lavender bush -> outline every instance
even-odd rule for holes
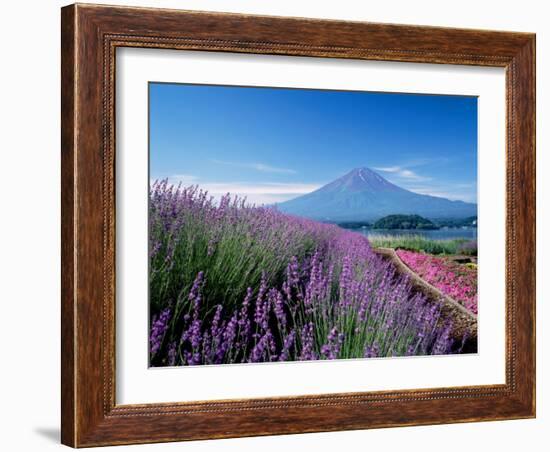
[[[392,265],[373,253],[366,237],[340,228],[284,214],[272,208],[247,205],[244,200],[226,195],[218,203],[196,186],[175,188],[163,181],[153,184],[150,195],[150,361],[153,366],[187,365],[443,354],[452,353],[451,325],[442,321],[437,307],[418,294],[413,294],[407,278],[397,275]]]

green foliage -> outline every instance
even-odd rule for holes
[[[405,235],[393,236],[387,235],[385,236],[374,236],[369,238],[372,246],[377,247],[393,248],[394,249],[400,248],[412,251],[417,251],[432,254],[466,254],[462,252],[466,247],[463,245],[473,243],[466,239],[454,239],[436,240],[423,237],[419,235]],[[469,255],[477,255],[477,246],[472,246],[467,247],[470,251]]]
[[[373,224],[373,229],[417,229],[426,230],[439,229],[436,225],[429,220],[418,215],[402,215],[389,215],[378,220]]]
[[[230,310],[235,308],[234,302],[240,303],[245,296],[248,287],[257,287],[264,272],[268,277],[268,284],[275,284],[283,277],[286,267],[292,256],[302,258],[312,252],[315,246],[313,239],[305,233],[301,236],[290,237],[283,225],[267,229],[260,240],[253,226],[244,219],[219,224],[216,229],[208,224],[207,220],[197,215],[189,215],[182,223],[177,232],[177,238],[164,233],[157,223],[151,226],[151,236],[163,244],[161,250],[152,260],[151,265],[150,284],[151,302],[153,306],[160,307],[168,300],[179,302],[186,299],[192,283],[199,271],[205,270],[205,276],[208,280],[208,290],[205,296],[205,302],[212,307],[214,300]],[[167,260],[167,251],[172,247],[171,256]]]

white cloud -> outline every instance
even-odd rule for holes
[[[303,184],[281,183],[254,183],[238,182],[234,183],[203,183],[198,186],[206,190],[217,199],[227,193],[234,195],[238,195],[242,197],[246,197],[249,203],[260,204],[270,204],[285,201],[313,191],[321,186],[317,184]]]
[[[202,189],[208,191],[208,193],[216,199],[228,193],[242,197],[246,197],[248,203],[259,205],[264,204],[272,204],[285,201],[311,192],[321,187],[321,184],[281,183],[260,183],[238,182],[227,183],[207,182],[200,181],[198,176],[188,175],[174,175],[167,178],[169,183],[175,185],[182,184],[182,186],[197,185]],[[152,179],[151,183],[155,182]]]
[[[430,178],[419,175],[413,171],[403,167],[399,166],[389,166],[387,167],[375,167],[374,169],[382,172],[389,173],[398,178],[407,180],[422,181],[426,181],[432,179]]]
[[[387,167],[373,167],[374,170],[391,173],[395,173],[401,170],[401,168],[397,166],[391,166]]]
[[[466,202],[477,203],[477,194],[475,184],[452,184],[444,187],[438,186],[411,186],[406,188],[409,190],[421,194],[445,198],[452,200],[458,200]]]
[[[222,165],[251,169],[262,172],[281,174],[296,174],[296,171],[291,169],[278,167],[273,166],[261,163],[250,163],[234,162],[212,159],[210,161],[217,164]]]
[[[450,199],[476,203],[477,201],[476,185],[473,183],[461,183],[441,184],[429,177],[422,176],[404,166],[396,166],[376,167],[373,169],[386,173],[388,178],[393,182],[406,189],[417,193]],[[417,163],[411,166],[418,166],[422,163]]]

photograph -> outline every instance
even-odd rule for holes
[[[17,70],[3,71],[16,79],[5,93],[14,99],[13,115],[22,127],[8,127],[7,157],[21,160],[21,168],[7,164],[7,187],[23,188],[23,195],[7,196],[8,206],[8,267],[21,270],[8,291],[8,334],[13,344],[4,360],[19,370],[8,374],[8,411],[23,419],[9,430],[7,450],[29,450],[138,445],[146,450],[184,441],[190,446],[274,450],[387,448],[388,443],[411,452],[444,446],[453,452],[487,441],[503,452],[535,444],[549,428],[540,415],[543,348],[537,335],[544,317],[536,268],[544,260],[545,218],[536,208],[549,178],[537,180],[537,164],[550,153],[536,153],[537,131],[541,133],[537,84],[549,81],[546,60],[537,57],[548,30],[541,7],[530,1],[513,10],[495,2],[451,10],[398,0],[402,5],[327,2],[327,8],[294,1],[225,5],[148,3],[111,6],[93,2],[51,6],[36,1],[36,14],[13,14],[39,33],[10,33],[24,43],[11,47]],[[19,321],[29,287],[33,315]],[[49,271],[30,272],[29,254],[36,265]],[[46,60],[53,70],[36,72]],[[57,307],[43,298],[50,290]]]
[[[469,96],[264,87],[204,85],[149,82],[149,364],[153,367],[382,358],[477,353],[477,331],[463,326],[465,315],[477,324],[477,217],[478,98]]]

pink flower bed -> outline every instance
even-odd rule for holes
[[[477,270],[459,264],[446,259],[426,254],[397,249],[396,253],[403,262],[423,279],[462,305],[473,313],[477,314]]]

